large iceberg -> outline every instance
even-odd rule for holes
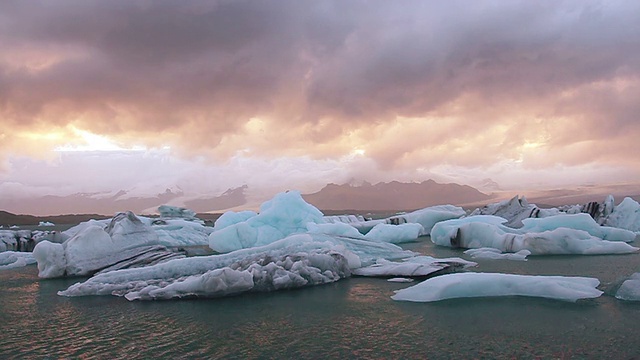
[[[143,268],[112,271],[96,275],[82,283],[75,284],[58,294],[66,296],[99,295],[119,295],[131,300],[163,299],[189,297],[216,297],[230,295],[248,291],[265,291],[328,283],[350,275],[350,270],[375,263],[379,259],[395,260],[415,255],[392,244],[318,234],[294,234],[264,246],[238,250],[224,254],[178,259]]]
[[[607,216],[603,222],[604,225],[614,227],[625,229],[639,233],[640,233],[640,204],[631,198],[625,197],[619,205],[615,206],[612,212]]]
[[[159,242],[158,235],[147,225],[131,212],[117,214],[105,228],[95,224],[84,225],[70,238],[61,244],[47,241],[41,241],[35,246],[33,254],[38,263],[39,276],[44,278],[68,275],[89,275],[118,263],[139,264],[142,259],[157,261],[165,261],[171,258],[185,256],[169,251],[161,246],[156,246]],[[150,252],[156,254],[150,257]]]
[[[619,229],[599,227],[597,225],[593,228],[584,220],[594,221],[584,214],[558,216],[542,219],[525,219],[521,229],[515,229],[502,225],[505,219],[495,216],[481,215],[441,222],[435,225],[431,232],[431,239],[435,244],[458,248],[479,248],[488,247],[511,253],[527,249],[533,255],[566,254],[619,254],[635,252],[639,249],[623,242],[635,238],[635,233]],[[590,231],[609,240],[604,240],[589,233]]]
[[[432,278],[411,287],[397,291],[391,298],[399,301],[430,302],[456,298],[509,296],[518,296],[539,297],[574,302],[580,299],[595,298],[599,297],[603,292],[596,288],[599,284],[599,280],[595,278],[577,277],[519,275],[495,273],[455,273]]]
[[[214,226],[214,230],[209,237],[209,246],[215,251],[224,253],[246,248],[266,245],[292,234],[307,232],[307,223],[324,223],[322,212],[313,206],[305,202],[298,191],[291,191],[278,194],[273,198],[261,205],[259,214],[252,216],[246,213],[247,219],[243,221],[233,223],[225,227]],[[233,215],[227,215],[222,219],[227,222],[230,217],[234,220],[241,219],[241,216]]]

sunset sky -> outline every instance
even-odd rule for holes
[[[247,184],[252,191],[278,191],[294,188],[312,193],[327,183],[434,180],[478,186],[489,177],[506,190],[640,182],[640,1],[343,1],[0,1],[0,197],[116,191],[122,189],[152,194],[176,186],[191,194],[218,194],[231,187]]]

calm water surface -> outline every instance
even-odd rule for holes
[[[39,280],[35,265],[20,269],[0,271],[0,359],[46,359],[72,358],[95,359],[134,358],[315,359],[329,358],[394,359],[465,359],[469,358],[568,359],[625,359],[640,358],[640,304],[622,302],[607,294],[597,299],[568,303],[552,300],[518,297],[461,299],[430,303],[397,302],[390,299],[393,291],[410,285],[387,282],[383,279],[351,278],[332,284],[297,290],[263,294],[250,294],[230,298],[176,301],[134,302],[111,296],[71,298],[60,297],[55,293],[82,279]],[[612,293],[625,277],[640,270],[640,254],[609,256],[561,256],[531,257],[529,261],[484,260],[473,271],[598,277],[603,291]],[[419,243],[407,244],[406,248],[436,257],[463,256],[461,251],[436,247],[425,237]]]

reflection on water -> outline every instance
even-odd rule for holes
[[[387,282],[383,279],[353,278],[318,287],[264,294],[249,294],[230,298],[177,301],[131,302],[119,297],[96,297],[68,298],[57,296],[56,292],[69,286],[80,279],[38,280],[35,266],[0,272],[0,323],[3,337],[0,346],[0,359],[48,358],[302,358],[392,358],[396,359],[483,358],[631,358],[640,356],[636,333],[640,322],[640,305],[621,302],[610,296],[573,303],[522,297],[460,299],[432,303],[393,302],[390,298],[394,291],[411,285]],[[527,262],[483,260],[475,271],[533,274],[593,276],[601,280],[603,289],[613,287],[621,279],[640,269],[640,254],[618,256],[563,256],[533,257]],[[412,250],[439,257],[463,256],[461,251],[433,246],[429,241],[406,245]]]

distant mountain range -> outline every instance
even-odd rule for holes
[[[123,211],[131,211],[137,214],[144,213],[153,213],[158,206],[171,203],[179,203],[197,212],[205,212],[222,210],[243,205],[247,202],[243,193],[248,187],[244,186],[239,188],[229,189],[220,196],[207,197],[189,200],[180,189],[167,189],[162,193],[151,195],[133,195],[123,190],[111,194],[97,193],[79,193],[66,196],[49,195],[40,197],[13,199],[0,199],[0,209],[11,211],[12,213],[45,216],[61,214],[96,214],[111,215]]]
[[[472,187],[453,183],[447,184],[438,183],[432,180],[428,180],[420,183],[403,183],[395,181],[387,183],[380,183],[373,185],[366,182],[359,186],[329,184],[318,192],[312,194],[302,195],[305,200],[322,210],[343,210],[352,209],[381,211],[386,210],[413,210],[435,205],[450,204],[457,205],[487,200],[492,197]]]

